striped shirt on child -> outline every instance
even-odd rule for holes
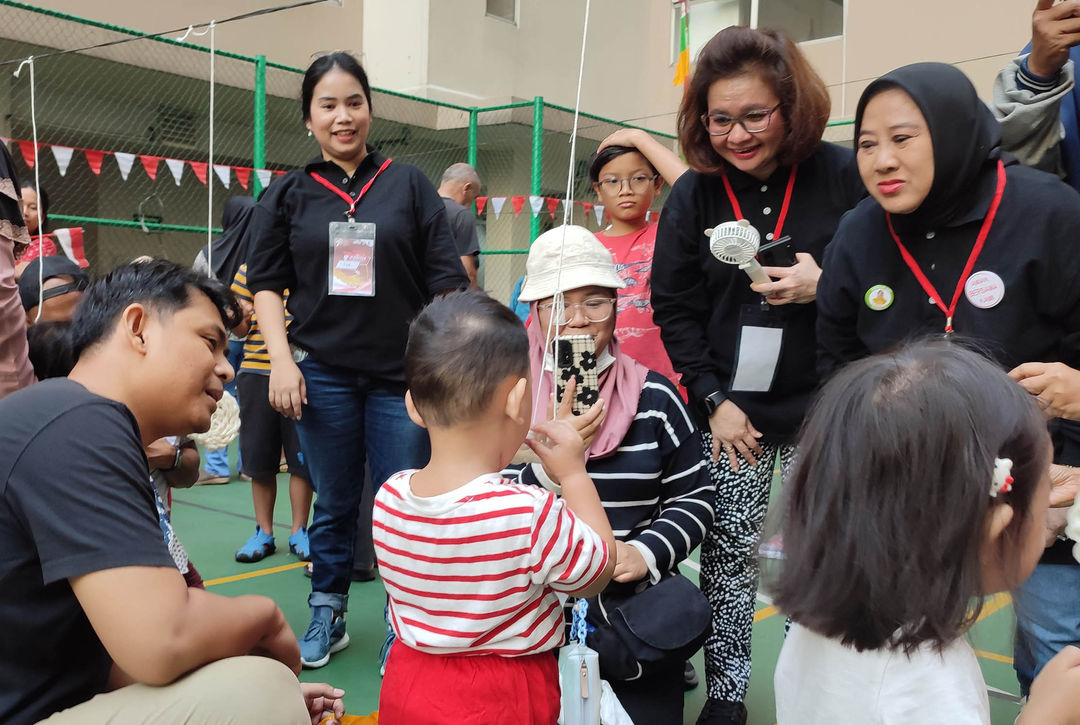
[[[442,495],[418,498],[410,489],[411,470],[391,476],[374,498],[373,537],[380,570],[388,595],[391,622],[397,636],[406,646],[432,654],[490,654],[513,656],[538,653],[562,645],[564,630],[562,611],[556,592],[570,593],[586,588],[602,574],[610,555],[601,537],[573,514],[561,499],[544,489],[512,483],[497,473],[485,475]]]

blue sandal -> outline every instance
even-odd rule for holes
[[[236,561],[244,563],[252,563],[260,560],[276,551],[275,541],[273,535],[262,531],[260,527],[256,525],[255,532],[235,555]]]
[[[295,555],[302,561],[310,561],[310,547],[307,527],[303,527],[295,533],[289,536],[289,551]]]

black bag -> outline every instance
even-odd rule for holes
[[[602,676],[606,679],[633,680],[649,672],[682,664],[703,645],[711,630],[712,610],[707,599],[698,588],[684,576],[676,573],[664,577],[657,583],[638,592],[631,591],[624,595],[607,590],[591,600],[586,621],[594,628],[587,636],[586,644],[598,652]]]

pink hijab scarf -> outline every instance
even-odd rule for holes
[[[597,435],[587,452],[587,459],[601,458],[610,455],[622,442],[636,414],[640,396],[649,369],[620,352],[617,340],[613,336],[607,347],[615,362],[600,377],[600,396],[604,401],[606,416]],[[529,342],[530,365],[534,396],[539,385],[539,404],[533,407],[532,421],[534,425],[547,419],[548,407],[552,398],[554,381],[552,372],[543,370],[544,363],[546,330],[541,329],[537,311],[537,302],[530,302],[530,314],[526,326]]]

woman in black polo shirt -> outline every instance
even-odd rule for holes
[[[757,581],[756,551],[777,455],[785,468],[791,459],[793,440],[818,381],[814,371],[815,291],[821,257],[841,217],[863,195],[851,151],[820,141],[831,109],[826,88],[792,41],[781,32],[732,27],[715,35],[702,50],[678,115],[679,139],[691,169],[674,184],[659,221],[652,281],[652,304],[666,349],[689,394],[689,403],[703,431],[717,489],[716,520],[702,547],[701,586],[714,607],[713,633],[706,645],[707,703],[698,723],[745,723],[744,698],[750,674],[750,637]],[[762,244],[786,239],[797,258],[794,266],[765,269],[776,282],[753,285],[743,270],[712,257],[705,230],[743,217],[759,230]]]
[[[920,63],[895,70],[870,84],[858,102],[855,121],[858,168],[871,197],[846,216],[826,254],[818,290],[818,332],[820,368],[826,374],[845,362],[879,352],[905,339],[926,334],[942,334],[970,339],[1006,369],[1028,361],[1063,362],[1072,367],[1080,366],[1080,259],[1074,238],[1080,226],[1080,194],[1055,177],[1002,158],[998,124],[962,71],[942,63]],[[1075,603],[1080,594],[1080,570],[1061,542],[1049,548],[1035,572],[1015,594],[1018,628],[1014,660],[1025,694],[1036,670],[1066,644],[1080,642]],[[1055,462],[1080,465],[1080,438],[1074,423],[1057,425]]]
[[[302,84],[302,117],[321,148],[320,156],[274,183],[257,205],[252,221],[248,282],[271,358],[270,403],[280,412],[297,420],[297,429],[317,497],[309,533],[312,563],[311,624],[300,642],[303,665],[319,668],[348,643],[344,617],[352,568],[357,515],[366,460],[376,487],[398,470],[423,466],[430,455],[426,433],[408,419],[404,403],[404,355],[409,321],[435,294],[468,287],[440,198],[421,171],[405,163],[392,162],[366,143],[372,121],[370,88],[364,70],[352,56],[338,52],[319,58],[308,68]],[[282,293],[289,288],[289,310],[294,319],[286,334]]]

